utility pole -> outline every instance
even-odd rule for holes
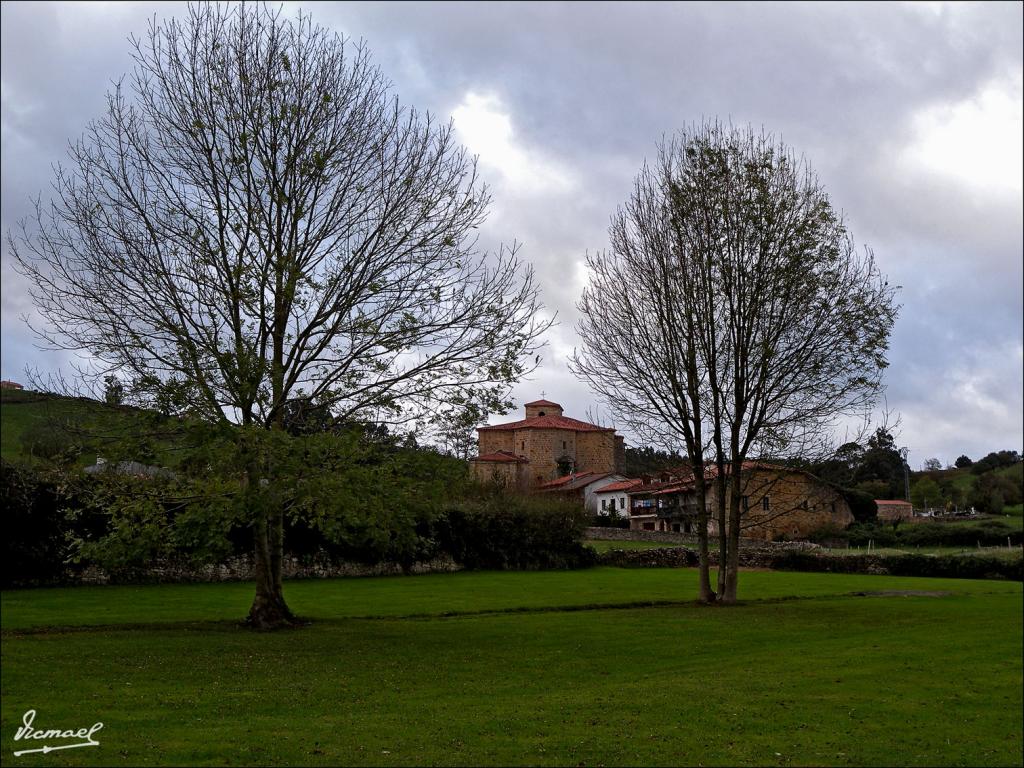
[[[901,457],[903,465],[904,474],[905,496],[905,500],[910,501],[909,484],[909,466],[907,462],[907,458],[909,450],[906,446],[898,450]]]

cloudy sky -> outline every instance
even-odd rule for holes
[[[901,417],[900,444],[909,446],[912,467],[935,455],[945,462],[1024,444],[1022,380],[1022,7],[1020,3],[800,4],[486,3],[286,3],[286,12],[309,11],[316,22],[366,41],[403,102],[454,120],[461,140],[476,155],[495,199],[484,238],[491,243],[518,241],[539,275],[545,305],[558,315],[540,370],[516,389],[519,404],[545,393],[579,418],[596,406],[592,393],[569,373],[564,362],[577,342],[575,304],[586,281],[585,252],[607,248],[607,222],[659,138],[693,121],[717,117],[768,129],[808,157],[860,243],[871,245],[883,270],[903,288],[888,370],[887,407]],[[30,198],[49,189],[52,164],[63,159],[67,141],[102,111],[105,90],[130,67],[126,37],[144,31],[147,18],[182,13],[177,3],[2,3],[2,228],[5,233],[27,211]],[[3,244],[1,376],[19,380],[27,364],[51,371],[66,365],[65,356],[38,350],[21,316],[32,311]]]

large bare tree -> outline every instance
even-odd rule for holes
[[[518,262],[515,247],[482,253],[475,238],[491,198],[477,177],[475,161],[454,140],[452,127],[401,105],[364,48],[300,17],[296,21],[262,5],[191,5],[185,19],[152,23],[146,37],[132,40],[134,71],[108,95],[107,110],[70,149],[70,163],[57,169],[52,201],[37,201],[36,215],[8,238],[44,322],[37,330],[50,344],[87,353],[97,377],[114,373],[132,382],[135,395],[183,403],[190,414],[251,429],[281,429],[287,404],[297,395],[328,408],[337,420],[389,420],[429,417],[432,406],[449,402],[500,406],[510,384],[529,369],[543,328],[532,271]],[[257,590],[249,621],[260,628],[293,620],[281,590],[282,520],[280,509],[253,501]],[[267,484],[266,469],[252,464],[246,472],[250,488]]]
[[[838,419],[869,413],[881,389],[889,333],[896,317],[895,290],[879,272],[870,251],[857,249],[840,215],[806,161],[768,134],[711,123],[684,131],[660,145],[656,162],[641,169],[629,201],[611,218],[611,250],[589,257],[590,283],[580,303],[582,347],[572,365],[610,405],[617,417],[640,435],[685,447],[694,471],[701,556],[700,599],[736,600],[744,461],[758,457],[814,458],[825,451]],[[718,517],[720,567],[717,595],[710,587],[707,563],[707,515]],[[715,483],[717,507],[707,509],[706,485]]]

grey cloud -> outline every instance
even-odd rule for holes
[[[966,100],[991,80],[1021,73],[1022,13],[1020,4],[914,4],[419,3],[288,3],[285,12],[309,11],[317,22],[367,42],[404,102],[447,118],[469,92],[498,94],[524,151],[558,162],[579,181],[569,194],[531,197],[492,177],[496,209],[481,242],[490,247],[516,238],[524,243],[522,256],[534,264],[548,305],[560,318],[541,369],[515,392],[524,401],[544,391],[578,417],[594,406],[592,395],[568,373],[564,357],[574,344],[578,274],[585,252],[605,248],[608,217],[627,196],[633,178],[662,135],[709,116],[763,126],[806,155],[848,218],[858,242],[870,245],[893,282],[903,285],[903,311],[892,340],[888,406],[903,413],[902,438],[919,458],[1022,447],[1021,362],[1022,273],[1021,196],[982,197],[950,180],[901,170],[899,164],[920,110]],[[144,32],[147,17],[182,11],[177,4],[125,5],[110,13],[53,5],[3,4],[3,230],[25,213],[28,198],[48,186],[50,164],[62,158],[64,145],[100,112],[104,91],[129,65],[127,34]],[[9,377],[29,359],[40,361],[16,315],[25,310],[23,291],[10,269],[4,246],[2,371]]]

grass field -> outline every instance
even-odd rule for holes
[[[157,764],[593,765],[612,764],[799,765],[1021,765],[1022,740],[1022,591],[1019,583],[749,571],[742,574],[743,605],[711,609],[691,604],[696,575],[691,569],[603,569],[576,572],[478,573],[288,583],[285,590],[294,608],[314,622],[300,630],[257,635],[236,626],[251,597],[251,585],[231,584],[26,590],[2,594],[4,765]],[[12,759],[12,735],[27,709],[37,709],[37,727],[83,727],[102,720],[98,747]]]

